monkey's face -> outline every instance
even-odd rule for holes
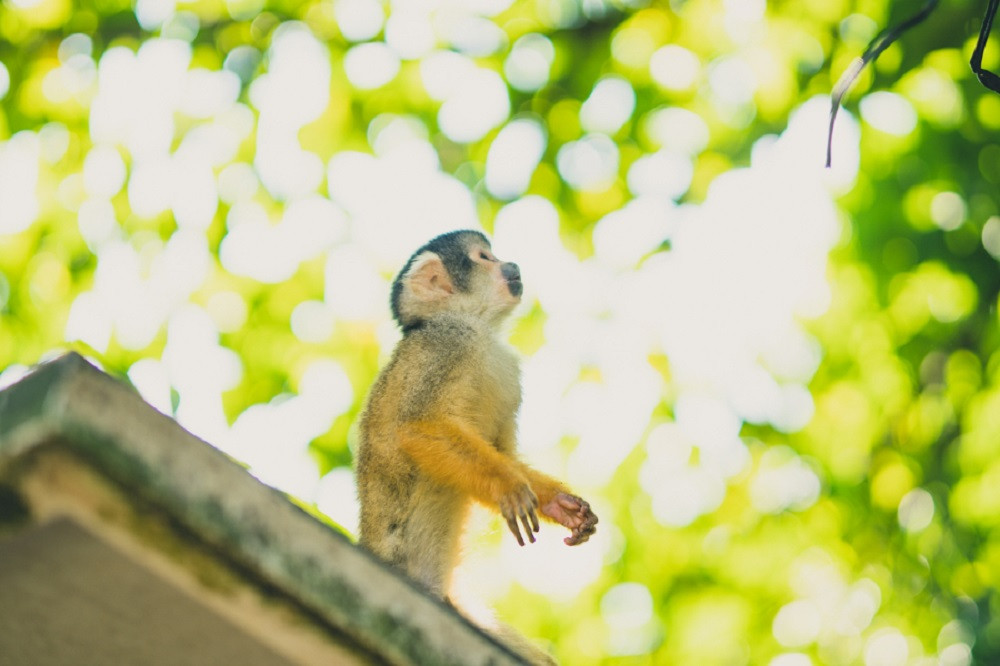
[[[486,289],[497,292],[498,297],[501,301],[509,299],[513,299],[514,304],[518,303],[523,292],[523,285],[519,268],[517,264],[510,262],[503,262],[494,255],[489,245],[484,243],[474,243],[470,249],[469,256],[474,265],[479,265],[478,270],[486,275]]]
[[[478,232],[463,231],[436,237],[413,255],[395,282],[393,289],[393,312],[405,331],[419,327],[430,318],[443,313],[471,315],[493,324],[501,322],[521,300],[523,285],[519,268],[516,264],[502,261],[495,256],[487,238]]]
[[[496,257],[489,244],[484,238],[470,237],[466,246],[467,262],[463,262],[464,266],[453,271],[456,283],[461,286],[454,295],[451,306],[456,311],[475,315],[493,323],[500,323],[520,301],[523,291],[523,283],[519,267],[515,263],[502,261]],[[463,270],[468,270],[464,276],[455,275]]]

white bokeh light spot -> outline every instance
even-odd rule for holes
[[[358,530],[360,507],[357,497],[357,491],[354,472],[350,469],[338,468],[329,472],[320,479],[317,495],[317,508],[351,533],[357,534]]]
[[[906,637],[900,632],[892,627],[876,631],[867,641],[864,650],[864,666],[903,666],[908,662],[909,654],[909,647]]]
[[[446,100],[439,111],[438,120],[442,131],[448,138],[459,143],[469,143],[480,139],[507,119],[510,111],[510,102],[506,85],[500,75],[490,70],[478,68],[470,74]]]
[[[705,149],[709,143],[710,135],[708,126],[700,116],[689,110],[677,107],[661,107],[646,114],[643,119],[643,127],[646,134],[659,146],[669,151],[690,156],[696,155]]]
[[[336,0],[333,6],[338,28],[343,36],[350,41],[359,42],[371,39],[378,35],[384,24],[385,14],[381,3],[376,0]]]
[[[628,81],[619,77],[606,77],[597,82],[588,98],[581,106],[580,115],[581,126],[588,132],[602,132],[610,135],[615,133],[630,119],[635,107],[636,99],[634,90]]]
[[[529,119],[519,119],[511,122],[502,129],[492,143],[487,154],[485,184],[490,193],[500,199],[511,199],[524,193],[530,183],[531,177],[543,156],[546,145],[546,137],[543,127],[536,121]]]
[[[9,71],[3,63],[0,63],[0,101],[4,98],[8,92],[10,87],[10,78]]]
[[[0,141],[0,234],[16,233],[28,228],[35,221],[40,209],[36,194],[38,186],[39,172],[40,147],[37,135],[23,130],[6,141]]]
[[[912,132],[916,127],[918,120],[917,114],[910,102],[903,96],[887,91],[878,91],[869,94],[862,98],[859,105],[862,118],[873,127],[885,133],[897,136],[904,136]]]
[[[555,50],[550,40],[542,34],[532,33],[518,38],[504,62],[503,69],[505,77],[511,86],[519,91],[530,92],[542,88],[549,80],[551,69],[555,56]]]
[[[912,533],[919,532],[927,528],[932,522],[935,512],[935,504],[932,494],[921,488],[916,488],[907,493],[899,503],[897,514],[899,524],[905,530]]]
[[[429,53],[434,47],[436,39],[429,16],[424,13],[424,8],[419,8],[415,6],[398,7],[390,14],[385,26],[385,42],[402,60],[415,60]]]
[[[649,65],[650,73],[655,82],[667,90],[682,91],[691,88],[697,81],[701,73],[701,63],[695,54],[681,46],[670,44],[657,49],[650,58]]]
[[[636,196],[659,196],[671,199],[678,199],[688,190],[693,177],[694,167],[690,158],[685,155],[666,150],[662,150],[650,155],[645,155],[636,160],[629,168],[627,179],[629,190]]]
[[[343,63],[348,79],[354,87],[360,90],[370,90],[382,87],[394,79],[400,68],[400,61],[398,55],[382,42],[372,42],[357,45],[353,47],[345,54]]]
[[[587,135],[580,139],[563,145],[557,153],[556,162],[560,173],[566,182],[575,189],[583,191],[599,191],[609,186],[617,176],[619,164],[619,151],[614,141],[605,135],[600,133]]]
[[[772,623],[772,632],[776,640],[785,647],[803,647],[809,645],[817,639],[823,626],[823,618],[820,610],[812,600],[798,600],[787,604],[778,611]]]

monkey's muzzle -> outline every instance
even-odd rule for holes
[[[506,280],[509,291],[513,297],[521,297],[523,290],[523,285],[519,268],[516,263],[509,262],[501,264],[501,275]]]

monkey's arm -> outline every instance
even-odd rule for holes
[[[535,542],[534,532],[539,530],[537,511],[539,502],[521,466],[516,461],[501,454],[471,428],[455,419],[440,418],[402,424],[399,433],[399,446],[429,478],[454,488],[487,505],[497,506],[521,546],[525,545],[517,523],[519,518],[530,541]]]
[[[543,473],[537,471],[520,461],[515,462],[526,477],[528,481],[539,500],[539,504],[543,506],[553,501],[558,494],[572,494],[567,486],[555,479]],[[556,520],[549,516],[549,520]]]

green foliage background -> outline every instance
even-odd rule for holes
[[[719,505],[685,525],[664,526],[638,479],[651,446],[634,443],[606,485],[589,489],[611,534],[599,574],[570,598],[552,598],[508,581],[495,605],[509,623],[548,642],[568,664],[942,664],[1000,664],[1000,356],[997,352],[1000,239],[1000,97],[980,87],[967,66],[981,16],[981,3],[952,0],[887,51],[858,81],[845,106],[850,113],[870,91],[896,92],[916,113],[912,130],[876,127],[863,112],[859,172],[837,201],[842,227],[828,262],[829,306],[805,323],[822,353],[808,386],[815,412],[806,426],[783,431],[766,422],[742,424],[750,462],[727,482]],[[135,51],[159,35],[191,42],[189,67],[239,75],[238,102],[258,122],[250,85],[268,70],[271,41],[284,24],[299,22],[328,48],[329,92],[320,113],[295,131],[301,147],[325,163],[344,150],[372,151],[372,122],[389,114],[419,118],[444,173],[452,174],[471,191],[477,214],[488,231],[507,200],[484,185],[488,152],[503,123],[467,142],[448,137],[438,114],[442,104],[424,89],[420,57],[403,59],[398,72],[370,90],[355,84],[345,71],[345,55],[358,42],[383,42],[382,28],[363,39],[344,36],[337,4],[322,0],[141,3],[154,17],[138,21],[136,7],[121,0],[2,2],[0,15],[0,147],[9,151],[30,132],[43,140],[37,178],[11,187],[21,170],[21,152],[0,163],[9,189],[0,198],[0,363],[6,382],[56,350],[75,347],[124,377],[143,359],[159,359],[169,343],[165,324],[142,345],[124,343],[118,327],[101,346],[67,335],[74,303],[98,282],[98,252],[79,219],[89,186],[84,164],[92,149],[99,61],[115,46]],[[478,67],[506,76],[505,62],[519,37],[542,34],[553,49],[546,83],[536,90],[508,87],[511,117],[534,118],[546,131],[547,145],[524,190],[556,205],[561,243],[581,262],[594,254],[596,223],[634,198],[625,176],[632,163],[661,147],[641,119],[656,108],[683,108],[701,117],[709,138],[691,157],[691,181],[679,201],[699,205],[719,175],[749,163],[756,140],[785,130],[791,111],[829,88],[879,28],[912,12],[922,3],[855,0],[748,3],[715,1],[517,0],[481,12],[495,28],[496,47],[468,56]],[[350,400],[307,449],[319,474],[350,467],[351,425],[388,346],[376,320],[337,319],[320,335],[295,335],[291,321],[297,305],[324,299],[324,257],[307,256],[285,277],[265,281],[232,271],[221,258],[232,203],[222,200],[202,232],[210,252],[205,278],[166,312],[191,302],[212,313],[220,332],[217,343],[241,369],[220,394],[229,424],[255,405],[275,403],[300,392],[306,368],[316,360],[335,359],[350,381]],[[570,185],[558,165],[559,148],[582,137],[580,107],[602,77],[612,74],[631,83],[636,109],[611,134],[620,159],[616,176],[590,189]],[[136,210],[127,186],[136,157],[121,142],[113,146],[125,170],[116,189],[106,193],[116,226],[106,231],[134,249],[146,277],[179,227],[170,207],[148,214]],[[768,451],[802,462],[820,484],[810,500],[767,512],[750,500],[755,484],[774,461]],[[749,98],[729,109],[715,102],[726,87],[707,83],[710,65],[735,53],[756,81]],[[654,54],[668,43],[684,47],[702,67],[688,85],[668,86],[649,69]],[[662,379],[662,394],[640,438],[673,419],[673,373],[670,355],[653,354],[646,361]],[[545,309],[530,303],[514,327],[513,343],[529,357],[545,342]],[[170,149],[209,120],[174,111]],[[258,187],[252,199],[275,220],[289,201],[281,193]],[[229,161],[252,163],[258,147],[252,130],[239,137]],[[39,208],[22,221],[10,196],[26,187]],[[745,30],[732,24],[748,6],[762,11]],[[672,250],[665,236],[635,264]],[[174,384],[165,408],[177,410],[184,391]],[[577,382],[601,382],[600,373],[582,366]],[[991,43],[985,65],[996,72],[999,50]],[[570,435],[560,441],[564,461],[577,441]],[[223,306],[234,293],[242,305],[234,316]],[[384,281],[395,267],[373,261]],[[462,50],[438,35],[438,47]],[[227,164],[212,164],[212,175],[219,178]],[[389,16],[413,7],[384,6]]]

